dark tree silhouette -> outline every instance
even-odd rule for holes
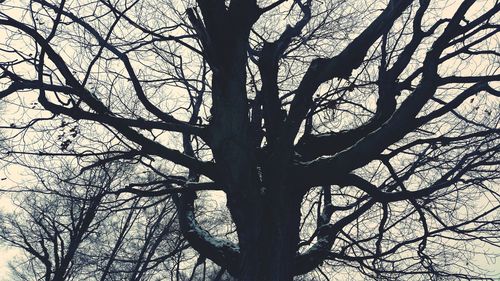
[[[313,272],[323,279],[335,278],[345,268],[355,268],[365,276],[379,280],[413,280],[480,279],[486,276],[474,263],[475,246],[486,245],[498,252],[499,164],[499,90],[498,1],[440,1],[422,0],[356,1],[334,0],[328,1],[294,0],[287,1],[217,0],[179,1],[43,0],[20,1],[6,0],[0,6],[1,100],[7,104],[2,129],[6,162],[60,171],[66,158],[83,174],[97,167],[124,162],[134,166],[133,173],[144,171],[155,175],[147,178],[129,176],[130,183],[105,191],[99,196],[132,196],[136,198],[171,198],[175,204],[180,232],[199,256],[190,279],[207,258],[222,269],[211,278],[220,279],[224,271],[240,281],[291,280],[296,276]],[[207,201],[197,198],[208,190],[224,191],[231,220],[215,222],[215,230],[200,222],[199,215]],[[149,267],[138,263],[133,276],[147,273]]]

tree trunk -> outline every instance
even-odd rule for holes
[[[293,261],[296,254],[299,237],[300,211],[300,205],[301,201],[300,197],[296,198],[291,198],[285,194],[265,194],[265,190],[261,189],[263,197],[261,204],[257,203],[259,210],[254,209],[248,216],[253,220],[249,222],[253,227],[245,227],[247,233],[239,233],[240,241],[240,247],[242,256],[241,273],[238,280],[245,281],[288,281],[293,280]]]

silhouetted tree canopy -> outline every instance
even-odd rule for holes
[[[481,259],[500,255],[499,84],[500,79],[499,4],[497,0],[442,1],[438,0],[328,0],[324,1],[302,0],[164,0],[7,0],[0,3],[0,101],[3,105],[0,121],[1,155],[6,178],[0,184],[15,206],[1,217],[0,241],[23,250],[25,256],[13,262],[13,277],[22,280],[229,280],[254,281],[317,280],[476,280],[494,278],[495,272],[487,272]],[[26,175],[16,182],[12,169]]]

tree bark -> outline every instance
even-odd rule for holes
[[[249,222],[252,227],[245,226],[246,232],[239,232],[241,255],[241,266],[239,280],[244,281],[253,281],[257,280],[266,281],[288,281],[293,280],[294,273],[293,262],[296,255],[299,239],[300,209],[301,197],[272,191],[268,194],[266,188],[261,188],[262,202],[256,204],[254,210],[249,210],[248,217],[253,218]]]

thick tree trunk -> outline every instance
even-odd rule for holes
[[[293,280],[293,261],[296,253],[299,240],[300,208],[300,198],[291,198],[285,194],[268,195],[262,189],[263,201],[254,205],[260,205],[260,210],[255,209],[248,214],[252,227],[244,227],[248,232],[239,233],[240,241],[240,247],[242,256],[241,273],[238,280],[245,281],[288,281]]]
[[[301,196],[294,195],[284,184],[284,175],[290,159],[291,147],[282,147],[276,155],[268,155],[266,168],[259,164],[255,142],[255,138],[250,129],[246,73],[249,26],[237,28],[237,24],[233,26],[227,24],[223,26],[227,32],[218,31],[213,34],[214,56],[212,60],[213,74],[212,92],[213,114],[210,123],[210,136],[207,138],[214,154],[220,176],[219,181],[223,184],[228,200],[227,204],[238,232],[240,254],[239,267],[231,273],[242,281],[288,281],[293,279],[293,261],[296,253],[299,237],[300,211]],[[233,22],[238,22],[236,17]]]

